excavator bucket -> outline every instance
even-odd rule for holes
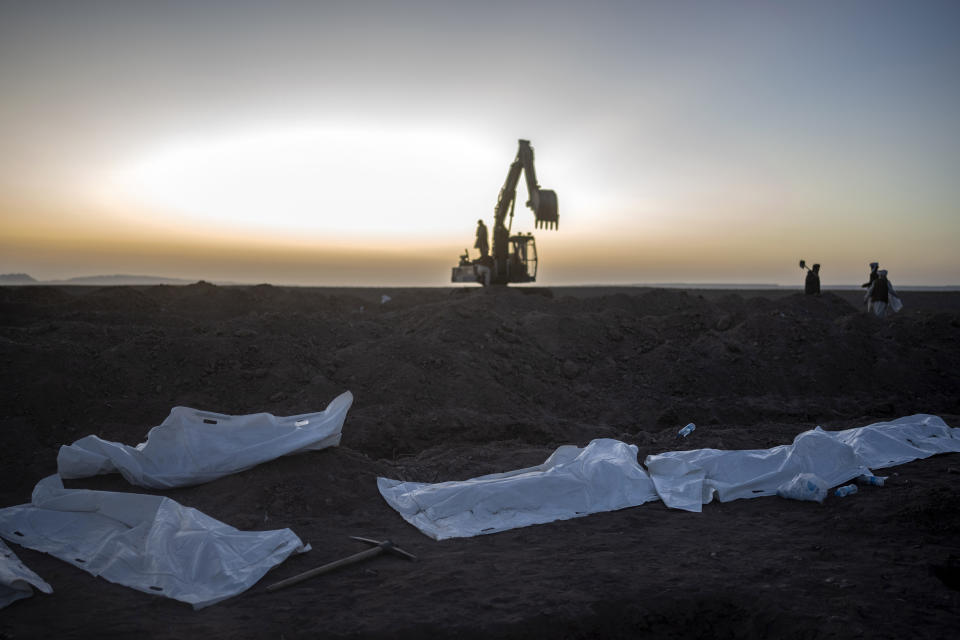
[[[538,228],[553,229],[557,229],[559,217],[558,212],[558,202],[556,192],[552,190],[540,189],[538,195],[538,199],[534,213],[536,218],[535,226]]]

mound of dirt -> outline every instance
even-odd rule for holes
[[[241,529],[291,528],[315,550],[289,560],[248,593],[200,612],[95,579],[57,560],[16,547],[17,555],[55,587],[56,594],[22,600],[3,612],[0,636],[123,637],[141,631],[153,637],[316,637],[418,637],[425,634],[475,637],[693,635],[752,637],[943,636],[957,624],[958,593],[937,575],[951,575],[959,520],[956,457],[943,456],[897,468],[888,486],[818,506],[771,498],[705,506],[703,515],[669,511],[658,504],[473,539],[433,542],[402,521],[376,493],[376,475],[433,483],[539,464],[558,446],[611,436],[639,446],[640,456],[680,448],[763,448],[784,443],[811,427],[844,428],[920,412],[942,415],[952,426],[960,426],[960,293],[904,293],[905,311],[882,321],[861,312],[860,292],[828,292],[817,298],[784,291],[738,292],[650,289],[332,289],[215,286],[202,282],[188,286],[110,287],[0,287],[0,383],[4,506],[28,501],[35,481],[55,471],[57,448],[89,434],[134,445],[177,404],[233,414],[267,411],[281,416],[319,410],[345,389],[355,395],[339,448],[284,458],[209,484],[164,493]],[[415,566],[388,557],[269,595],[264,585],[358,550],[349,536],[387,537],[423,556]],[[139,492],[114,475],[68,485]],[[690,421],[699,425],[693,436],[678,442],[675,431]]]

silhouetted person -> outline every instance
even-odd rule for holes
[[[479,250],[482,258],[487,257],[489,253],[488,234],[486,227],[482,220],[478,220],[478,224],[476,232],[476,241],[474,246]]]
[[[820,264],[814,264],[811,270],[807,272],[805,283],[805,294],[810,295],[820,295],[820,281],[819,274]]]
[[[861,285],[864,288],[869,288],[874,282],[878,277],[878,268],[879,266],[877,262],[871,262],[869,265],[871,269],[868,280],[869,281]]]
[[[882,318],[891,313],[899,311],[902,305],[892,285],[888,280],[886,270],[879,270],[876,278],[868,291],[869,307],[870,311],[878,317]]]
[[[868,282],[861,285],[863,288],[867,288],[868,290],[864,297],[866,305],[866,312],[870,314],[872,305],[870,298],[870,289],[878,277],[878,268],[879,266],[877,262],[871,262],[869,265],[871,270],[869,275]]]

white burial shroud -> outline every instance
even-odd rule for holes
[[[738,499],[775,495],[778,488],[802,473],[814,474],[828,487],[836,486],[872,470],[894,466],[940,453],[960,452],[960,429],[948,427],[939,416],[916,414],[891,421],[835,432],[816,429],[798,434],[793,443],[764,450],[729,451],[710,449],[668,452],[647,457],[645,463],[661,498],[668,507],[698,512],[716,496],[721,503]]]
[[[658,499],[654,486],[645,470],[637,463],[637,447],[610,439],[596,439],[583,449],[569,445],[560,447],[541,465],[509,472],[488,475],[461,482],[426,484],[378,478],[378,487],[385,500],[407,520],[425,534],[437,540],[456,537],[467,537],[635,506]]]
[[[197,410],[185,407],[174,407],[163,423],[149,430],[146,441],[134,447],[104,440],[92,434],[60,448],[57,459],[59,476],[66,479],[82,478],[119,471],[131,484],[156,489],[162,489],[200,484],[243,470],[284,455],[339,445],[344,420],[353,400],[352,394],[348,391],[335,398],[324,411],[287,417],[277,417],[268,413],[234,416]]]
[[[33,586],[45,593],[49,594],[53,592],[52,587],[35,573],[23,564],[4,542],[0,539],[0,610],[15,601],[33,595]]]
[[[661,498],[668,507],[698,512],[715,496],[721,501],[774,495],[780,487],[802,474],[812,474],[830,488],[860,475],[940,453],[960,452],[960,429],[948,427],[938,416],[920,414],[844,431],[830,432],[818,428],[799,434],[792,444],[761,450],[725,450],[705,449],[662,453],[645,458],[646,470],[636,462],[637,447],[614,440],[596,439],[583,449],[567,445],[557,449],[543,465],[511,472],[489,475],[461,482],[426,484],[377,478],[383,498],[409,522],[434,539],[473,536],[638,505]]]
[[[266,531],[240,531],[198,511],[161,496],[86,490],[66,490],[57,475],[42,479],[33,490],[32,503],[0,509],[0,536],[23,546],[50,554],[96,576],[149,594],[165,596],[191,604],[198,609],[243,592],[258,581],[267,571],[294,553],[309,550],[290,529]]]

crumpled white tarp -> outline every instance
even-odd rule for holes
[[[464,481],[433,484],[397,481],[381,477],[377,480],[381,495],[406,520],[425,534],[437,540],[458,537],[467,537],[635,506],[658,498],[649,476],[637,461],[637,447],[610,439],[596,439],[583,448],[568,445],[559,447],[542,465],[508,472],[492,474]]]
[[[156,489],[162,489],[200,484],[243,470],[284,455],[339,445],[344,420],[353,400],[352,394],[348,391],[335,398],[324,411],[287,417],[277,417],[267,413],[234,416],[175,406],[163,423],[149,430],[146,441],[135,447],[103,440],[96,436],[90,435],[60,448],[57,459],[59,476],[66,479],[87,477],[119,471],[131,484]]]
[[[799,434],[792,443],[763,450],[726,450],[704,449],[663,453],[646,457],[646,470],[636,462],[637,447],[614,440],[598,438],[582,449],[571,446],[559,447],[543,465],[505,473],[488,475],[461,482],[426,484],[378,478],[378,487],[385,500],[411,524],[434,539],[473,536],[628,507],[659,499],[669,507],[698,512],[715,496],[721,501],[773,495],[796,479],[815,478],[818,488],[825,490],[877,469],[900,464],[939,453],[960,452],[960,428],[950,428],[938,416],[920,414],[834,433],[818,428]]]
[[[309,550],[290,529],[267,531],[241,531],[165,497],[127,493],[65,489],[60,478],[54,475],[41,480],[33,490],[32,503],[0,509],[0,536],[23,546],[50,554],[96,576],[146,593],[164,596],[192,604],[197,610],[243,592],[258,581],[267,571],[294,553]]]
[[[662,500],[669,507],[697,512],[715,496],[722,502],[745,498],[775,495],[778,488],[802,473],[814,474],[831,488],[875,469],[898,465],[939,453],[960,452],[960,429],[950,428],[937,416],[919,414],[834,433],[818,428],[799,434],[791,445],[783,445],[764,450],[726,451],[711,449],[668,452],[646,457],[645,464]]]
[[[864,465],[872,469],[881,469],[943,453],[960,452],[960,428],[950,428],[940,417],[926,414],[916,414],[886,422],[877,423],[863,427],[834,432],[828,432],[838,440],[852,447],[857,456]]]
[[[0,540],[0,610],[15,601],[33,595],[33,586],[45,593],[49,594],[53,592],[52,587],[34,572],[24,565],[2,540]]]
[[[780,486],[802,473],[813,473],[831,487],[868,472],[851,447],[836,439],[830,434],[819,428],[798,434],[791,445],[783,445],[763,450],[727,450],[705,449],[667,452],[646,457],[645,463],[661,498],[668,507],[697,512],[716,495],[721,502],[745,498],[775,495]]]

